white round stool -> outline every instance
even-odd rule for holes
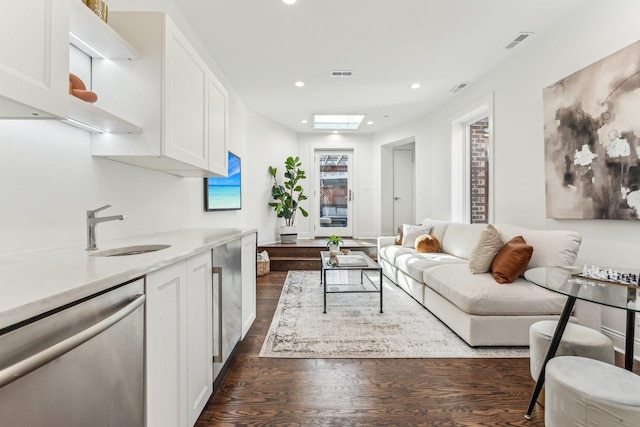
[[[606,336],[600,332],[587,327],[569,322],[566,327],[555,356],[580,356],[598,360],[611,364],[615,364],[615,353],[612,341]],[[543,363],[558,323],[552,320],[538,321],[531,325],[529,333],[530,355],[530,371],[533,379],[537,380]],[[538,399],[538,403],[544,405],[544,388]]]
[[[640,376],[613,365],[596,360],[573,356],[563,356],[551,359],[547,365],[545,373],[546,380],[545,425],[549,427],[598,427],[609,426],[634,427],[640,424]]]

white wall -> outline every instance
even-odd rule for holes
[[[86,239],[85,211],[107,204],[114,205],[111,209],[104,211],[101,215],[124,214],[126,220],[100,224],[97,228],[98,242],[114,238],[179,228],[187,226],[189,204],[188,181],[168,175],[90,156],[90,134],[86,132],[55,121],[24,121],[0,121],[0,223],[0,255],[84,243]]]
[[[401,126],[378,133],[374,136],[374,142],[380,149],[376,161],[386,173],[382,178],[386,184],[392,179],[392,164],[391,151],[396,145],[403,144],[409,141],[414,141],[415,167],[415,218],[418,222],[429,215],[440,218],[448,218],[450,214],[450,176],[443,183],[442,176],[446,175],[445,170],[449,171],[448,160],[444,160],[443,153],[438,151],[433,152],[435,145],[431,140],[432,124],[429,116],[418,118]],[[386,219],[393,217],[391,200],[387,197],[376,200]],[[389,225],[387,220],[384,232],[394,234],[396,230],[389,230]],[[387,189],[386,194],[392,194],[392,189]],[[432,184],[436,181],[437,185]],[[438,177],[437,181],[433,180]]]
[[[583,235],[583,241],[577,263],[638,268],[637,255],[640,223],[635,221],[561,220],[547,219],[545,212],[545,193],[542,88],[640,39],[640,28],[636,23],[640,8],[640,2],[629,0],[611,2],[600,0],[591,2],[568,19],[559,22],[546,34],[532,37],[513,51],[513,56],[479,81],[470,82],[470,86],[447,103],[439,107],[430,114],[398,127],[376,135],[375,142],[379,145],[414,136],[416,141],[416,182],[427,190],[417,196],[416,219],[428,216],[445,219],[450,218],[451,148],[451,121],[462,110],[488,94],[494,93],[494,120],[495,222],[513,223],[532,228],[577,230]],[[623,310],[603,309],[604,330],[615,338],[624,328],[624,314]]]
[[[272,180],[268,170],[269,166],[277,167],[281,180],[284,169],[284,161],[289,156],[295,156],[297,152],[297,138],[296,133],[254,112],[248,112],[248,139],[249,163],[248,167],[243,167],[243,174],[246,170],[248,182],[243,191],[248,199],[246,206],[247,224],[258,229],[258,244],[272,243],[280,240],[279,233],[279,227],[284,224],[276,215],[274,210],[267,204],[272,201],[271,194]],[[243,194],[243,202],[247,200]]]
[[[314,238],[313,221],[316,207],[311,205],[314,188],[314,180],[318,176],[314,172],[314,149],[326,150],[353,149],[355,157],[355,164],[351,165],[354,169],[353,195],[354,199],[353,210],[354,219],[353,238],[376,238],[379,234],[380,212],[375,201],[379,198],[380,188],[380,169],[374,158],[373,139],[371,135],[365,134],[298,134],[298,153],[308,178],[305,187],[309,199],[304,206],[309,212],[309,218],[298,217],[296,223],[300,238]]]

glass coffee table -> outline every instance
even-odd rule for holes
[[[321,251],[321,280],[324,290],[324,308],[323,313],[326,313],[327,303],[327,294],[338,293],[379,293],[380,303],[380,313],[383,313],[383,276],[381,266],[362,251],[351,251],[349,255],[355,261],[361,260],[361,262],[345,263],[349,260],[341,256],[342,254],[337,257],[331,257],[328,251]],[[350,271],[360,271],[360,282],[351,283],[347,281],[344,283],[327,283],[327,272],[340,272],[344,272],[348,275]],[[377,285],[368,275],[369,272],[376,272],[379,279]],[[346,262],[340,263],[341,258]]]

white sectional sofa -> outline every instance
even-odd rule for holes
[[[427,219],[421,224],[432,227],[430,234],[438,238],[441,244],[440,253],[417,253],[415,249],[396,245],[396,236],[378,238],[378,256],[385,275],[443,322],[471,346],[528,346],[529,326],[536,321],[558,318],[566,301],[566,297],[539,287],[519,276],[513,283],[498,284],[490,273],[472,274],[467,262],[486,224],[463,224]],[[516,236],[521,236],[535,249],[526,269],[543,266],[573,265],[581,242],[581,237],[577,232],[531,230],[512,225],[495,224],[505,242]],[[601,320],[599,306],[577,300],[572,321],[599,330]]]

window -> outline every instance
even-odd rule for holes
[[[470,210],[469,215],[470,223],[488,223],[489,209],[489,156],[488,151],[489,137],[488,118],[484,118],[469,125],[468,129],[469,153],[470,158],[469,165],[469,172],[470,180],[469,184]]]
[[[492,149],[492,113],[493,107],[492,96],[488,96],[483,100],[460,114],[452,123],[452,154],[451,173],[452,193],[451,206],[452,220],[465,223],[488,223],[493,222],[493,186],[491,153]]]

